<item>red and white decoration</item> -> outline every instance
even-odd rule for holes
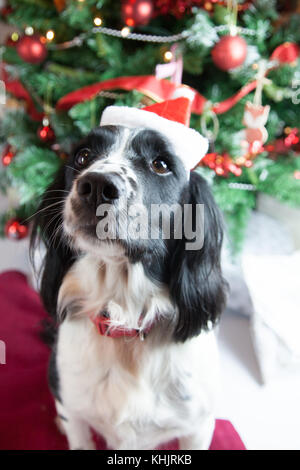
[[[177,54],[178,47],[176,43],[171,47],[170,51],[172,55],[172,58],[170,62],[165,64],[157,64],[155,71],[155,75],[157,79],[162,79],[170,77],[171,82],[177,85],[182,85],[183,63],[183,58],[181,53]]]
[[[182,96],[176,99],[169,100],[140,109],[114,106],[107,107],[104,111],[101,119],[100,126],[109,125],[122,125],[131,128],[142,128],[146,127],[157,131],[163,134],[170,140],[177,155],[182,161],[186,169],[188,180],[190,172],[199,162],[207,152],[208,148],[208,140],[199,133],[193,129],[189,128],[191,112],[191,100],[186,97]],[[187,87],[179,88],[179,93],[187,92],[191,91]]]
[[[268,82],[266,75],[268,71],[268,65],[266,61],[261,61],[258,66],[258,71],[256,78],[257,83],[253,101],[253,103],[248,101],[245,106],[243,121],[246,129],[241,132],[242,139],[241,143],[246,155],[250,156],[254,156],[262,151],[262,147],[268,138],[268,133],[265,126],[267,122],[270,110],[270,105],[262,106],[262,95],[263,85]]]
[[[257,105],[248,101],[245,106],[245,110],[243,119],[243,123],[246,128],[244,131],[244,136],[247,143],[251,145],[255,142],[259,142],[261,144],[265,143],[268,137],[268,133],[265,126],[267,122],[270,110],[270,106]]]

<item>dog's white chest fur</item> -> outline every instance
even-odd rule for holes
[[[116,449],[153,448],[176,437],[180,437],[195,433],[213,416],[216,387],[215,375],[216,371],[216,351],[213,333],[203,334],[186,344],[166,346],[155,350],[148,348],[147,341],[138,344],[132,353],[139,356],[131,359],[134,363],[124,368],[124,345],[120,348],[116,344],[119,340],[99,336],[90,320],[79,319],[77,320],[66,320],[60,329],[58,342],[57,359],[60,381],[61,395],[67,416],[72,416],[87,423],[105,437],[109,447]]]
[[[88,256],[79,261],[66,277],[60,292],[59,301],[64,307],[78,303],[74,314],[67,315],[59,330],[57,346],[57,364],[59,379],[59,387],[62,404],[58,404],[58,411],[68,420],[65,424],[71,448],[91,447],[84,426],[93,428],[105,438],[109,447],[116,449],[152,449],[175,438],[184,438],[191,435],[194,441],[184,447],[203,448],[209,445],[213,424],[217,369],[217,355],[214,332],[202,332],[199,337],[178,344],[161,338],[158,324],[143,342],[138,338],[112,338],[99,335],[89,315],[100,310],[108,303],[112,320],[118,323],[126,321],[127,327],[136,328],[141,311],[146,304],[146,324],[153,321],[158,311],[165,317],[174,314],[167,294],[142,275],[141,267],[137,265],[123,276],[119,274],[120,266],[111,264],[102,268]],[[90,287],[98,285],[98,290]]]

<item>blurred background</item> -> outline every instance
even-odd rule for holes
[[[227,309],[218,328],[222,378],[218,416],[231,420],[240,433],[248,449],[300,449],[299,421],[300,417],[300,164],[300,2],[296,0],[279,1],[271,0],[236,1],[169,0],[0,0],[0,236],[0,272],[17,268],[32,277],[28,256],[28,238],[30,219],[37,209],[40,198],[75,142],[97,125],[104,107],[113,103],[140,107],[169,98],[180,84],[189,85],[195,92],[191,125],[210,139],[209,153],[196,168],[209,182],[226,221],[223,267],[230,289]]]

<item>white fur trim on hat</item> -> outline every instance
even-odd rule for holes
[[[100,126],[111,125],[118,125],[133,128],[149,128],[158,131],[169,139],[177,155],[182,161],[187,171],[188,177],[191,169],[195,167],[208,151],[208,140],[195,130],[188,127],[180,123],[166,119],[152,112],[134,108],[126,107],[110,106],[105,109],[102,115]]]

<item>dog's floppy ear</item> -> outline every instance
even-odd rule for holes
[[[54,181],[49,187],[44,195],[33,222],[30,247],[32,260],[34,263],[34,251],[42,241],[46,249],[46,253],[42,270],[42,274],[40,292],[45,308],[51,316],[55,317],[58,292],[63,278],[65,274],[75,259],[75,255],[66,243],[62,231],[62,215],[63,203],[67,193],[65,190],[65,183],[64,168],[61,168]]]
[[[203,204],[204,214],[203,245],[201,249],[187,250],[185,244],[189,242],[184,235],[184,229],[182,239],[174,241],[172,257],[170,268],[170,290],[172,299],[178,310],[178,320],[174,335],[176,341],[182,341],[199,334],[202,329],[207,329],[211,323],[215,323],[224,307],[225,299],[225,286],[220,267],[220,255],[223,235],[221,215],[205,180],[197,172],[192,172],[188,189],[184,202],[189,204],[187,210],[193,211],[189,214],[195,228],[196,204]]]

